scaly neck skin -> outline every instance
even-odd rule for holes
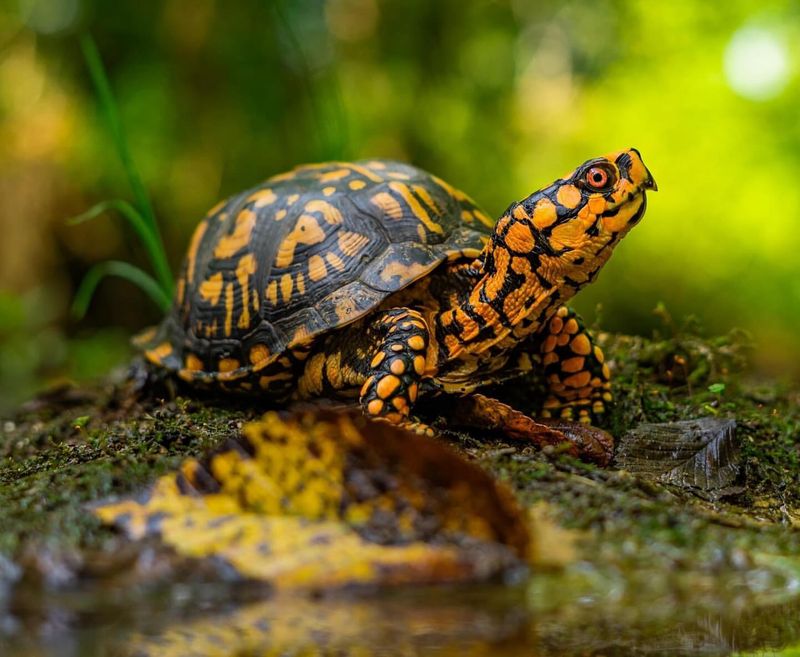
[[[439,315],[436,330],[442,357],[446,361],[468,356],[480,356],[496,345],[501,350],[511,349],[529,335],[539,330],[560,305],[575,294],[579,288],[564,284],[561,274],[536,254],[532,253],[527,256],[513,255],[505,248],[489,243],[484,254],[484,273],[463,302]]]
[[[528,336],[540,330],[558,308],[594,278],[610,256],[616,244],[640,219],[646,206],[644,194],[627,179],[619,183],[614,204],[609,204],[608,193],[584,195],[569,179],[559,181],[511,206],[496,224],[490,240],[482,255],[483,265],[480,278],[460,302],[442,312],[435,319],[440,363],[456,360],[471,361],[479,367],[488,360],[503,361],[499,356],[515,347]]]

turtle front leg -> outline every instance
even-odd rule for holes
[[[566,306],[561,306],[549,322],[539,338],[538,349],[544,370],[544,377],[549,393],[542,406],[541,418],[559,418],[563,420],[576,420],[582,423],[593,423],[604,415],[607,403],[613,400],[610,388],[610,373],[602,351],[594,342],[577,313]]]
[[[420,380],[426,369],[426,356],[429,340],[429,329],[420,312],[406,308],[395,308],[379,315],[372,324],[377,349],[372,353],[367,377],[360,390],[360,405],[367,416],[384,419],[395,424],[409,424],[410,411],[417,399]]]

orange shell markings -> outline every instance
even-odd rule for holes
[[[263,344],[256,344],[249,350],[249,359],[251,364],[256,367],[268,360],[270,354],[269,349]]]
[[[160,344],[151,350],[147,352],[150,359],[160,364],[163,360],[163,359],[167,357],[172,353],[173,349],[171,343],[165,342]]]
[[[234,230],[232,234],[223,236],[218,242],[214,251],[214,257],[220,259],[230,258],[249,243],[251,234],[256,221],[256,214],[250,210],[243,210],[236,217]]]
[[[202,282],[199,287],[199,293],[201,297],[212,305],[216,305],[218,303],[223,287],[223,274],[218,272]]]
[[[203,370],[204,365],[200,358],[198,358],[195,354],[189,353],[185,357],[185,368],[190,371],[199,371]]]
[[[218,364],[218,368],[219,372],[223,373],[230,372],[234,371],[240,367],[240,364],[238,360],[234,358],[224,358],[219,360]]]

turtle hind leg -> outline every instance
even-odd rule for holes
[[[572,420],[587,424],[599,421],[605,414],[607,404],[613,400],[610,388],[610,373],[602,351],[595,343],[576,312],[563,305],[551,319],[539,340],[538,349],[544,372],[544,379],[549,393],[542,406],[541,417],[547,419]]]

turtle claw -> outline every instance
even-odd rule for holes
[[[604,467],[610,463],[613,457],[615,443],[612,435],[601,429],[582,421],[573,421],[560,419],[550,420],[545,418],[541,423],[559,432],[564,438],[575,446],[581,459]]]
[[[551,446],[563,449],[570,455],[601,466],[607,466],[613,455],[614,440],[610,434],[602,430],[583,423],[561,420],[551,420],[537,421],[506,404],[481,394],[474,394],[459,399],[456,403],[456,411],[452,416],[458,424],[471,427],[500,431],[510,438],[517,440],[526,440],[542,448]]]

